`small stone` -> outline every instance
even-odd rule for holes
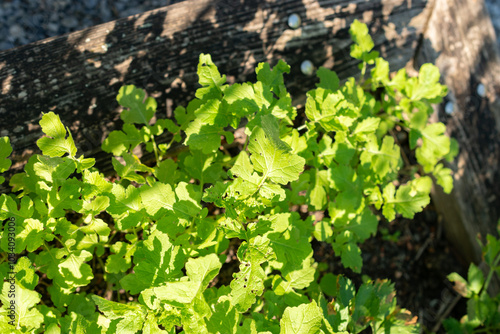
[[[24,29],[18,24],[14,24],[9,28],[9,32],[12,38],[19,39],[23,38],[25,34]]]
[[[314,66],[311,61],[307,60],[304,60],[301,64],[301,70],[303,74],[308,75],[312,75],[314,70]]]
[[[296,28],[300,27],[301,21],[300,16],[294,13],[295,14],[291,14],[288,18],[288,23],[289,27],[293,29],[298,29]]]
[[[98,3],[98,0],[87,0],[83,3],[85,3],[85,7],[88,9],[92,9],[96,7]]]
[[[65,27],[70,29],[73,28],[77,27],[79,22],[78,21],[75,17],[69,16],[62,19],[61,24]]]
[[[477,87],[476,91],[479,96],[484,98],[486,95],[486,91],[485,87],[481,82]]]
[[[51,22],[47,24],[47,27],[49,31],[53,33],[57,33],[59,29],[59,26],[56,24]]]
[[[445,104],[445,108],[444,109],[446,114],[449,115],[453,114],[454,110],[454,106],[453,102],[449,101]]]

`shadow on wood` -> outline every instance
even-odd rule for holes
[[[453,243],[464,259],[478,263],[481,261],[481,251],[475,237],[481,233],[483,242],[487,233],[498,235],[496,227],[500,216],[500,65],[497,52],[496,37],[483,1],[457,0],[450,1],[436,0],[431,3],[432,11],[427,28],[423,36],[423,42],[416,52],[415,63],[419,65],[426,62],[433,62],[439,67],[444,82],[449,88],[449,93],[445,101],[438,109],[434,117],[447,125],[448,133],[459,141],[460,151],[454,163],[450,166],[455,172],[455,184],[453,193],[449,195],[444,194],[439,186],[434,188],[433,199],[445,218],[445,228],[449,240]],[[444,106],[447,102],[454,104],[454,112],[449,116],[444,111]]]

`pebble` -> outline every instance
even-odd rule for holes
[[[24,37],[25,33],[23,27],[22,27],[18,24],[13,24],[9,29],[10,37],[17,39],[20,39]]]
[[[66,17],[62,19],[61,23],[63,27],[71,29],[77,27],[79,24],[78,20],[74,17],[69,16],[71,17]]]

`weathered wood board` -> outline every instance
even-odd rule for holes
[[[481,256],[480,248],[476,241],[476,236],[481,233],[485,242],[485,233],[496,234],[496,225],[500,217],[500,66],[494,30],[482,0],[435,0],[428,5],[431,9],[428,23],[423,36],[422,43],[416,51],[415,62],[417,66],[426,62],[435,63],[440,69],[444,83],[449,87],[448,97],[438,109],[435,117],[447,125],[448,133],[459,141],[460,151],[454,163],[450,166],[455,172],[454,178],[455,184],[453,194],[445,195],[438,186],[433,190],[433,199],[439,211],[443,214],[447,236],[454,244],[465,260],[480,262]],[[450,116],[444,112],[445,103],[453,103],[454,111]]]
[[[168,115],[178,105],[185,105],[197,87],[196,67],[200,53],[209,53],[230,82],[254,80],[254,69],[258,62],[268,61],[274,64],[280,59],[285,59],[292,67],[288,86],[293,97],[300,99],[306,91],[314,87],[317,78],[303,75],[300,71],[300,63],[308,58],[315,66],[333,67],[342,79],[357,72],[356,63],[349,56],[350,38],[347,30],[355,18],[369,23],[378,50],[389,59],[394,68],[404,66],[411,57],[424,23],[422,14],[427,1],[379,0],[369,1],[335,0],[287,0],[281,1],[261,0],[240,2],[235,0],[189,0],[156,10],[100,25],[67,35],[42,41],[0,53],[0,136],[9,135],[14,146],[14,167],[20,168],[30,155],[36,152],[35,140],[42,135],[38,123],[42,112],[55,111],[71,130],[81,153],[95,157],[100,170],[111,170],[109,156],[100,151],[100,143],[107,133],[119,124],[119,111],[115,96],[123,84],[134,84],[147,90],[149,94],[157,98],[159,118]],[[288,16],[293,13],[298,14],[302,21],[301,27],[294,30],[287,26]]]

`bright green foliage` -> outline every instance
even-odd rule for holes
[[[455,283],[455,290],[463,297],[467,298],[467,314],[462,317],[459,321],[453,318],[449,318],[444,321],[444,327],[448,333],[476,333],[487,332],[492,333],[497,332],[500,328],[500,315],[498,311],[500,307],[500,294],[490,295],[488,288],[494,276],[500,274],[500,240],[491,235],[487,235],[487,241],[485,245],[478,241],[482,248],[482,255],[487,268],[484,272],[478,267],[472,263],[469,268],[466,280],[457,273],[448,274],[448,279]]]
[[[12,152],[12,148],[10,144],[10,141],[8,137],[1,137],[0,140],[0,173],[2,173],[6,171],[10,168],[11,164],[11,162],[8,158],[8,157]],[[0,176],[0,184],[1,184],[5,181],[4,177]]]
[[[144,124],[147,125],[154,114],[157,106],[156,101],[151,97],[145,98],[145,93],[143,90],[139,89],[132,85],[128,85],[121,88],[117,97],[117,101],[125,108],[120,115],[121,119],[126,123]]]
[[[403,69],[390,79],[389,64],[378,56],[366,26],[355,20],[349,31],[354,41],[350,54],[360,61],[361,79],[349,78],[342,86],[336,73],[323,67],[318,70],[319,83],[308,93],[304,111],[299,115],[285,86],[285,74],[290,73],[290,66],[281,60],[273,67],[263,62],[256,67],[257,81],[228,85],[209,55],[201,54],[198,69],[200,87],[186,107],[176,107],[173,119],[156,119],[156,101],[134,85],[121,87],[116,101],[122,106],[122,128],[111,132],[101,147],[112,156],[116,178],[111,181],[93,167],[95,160],[76,157],[77,151],[70,132],[53,112],[43,114],[40,124],[46,136],[36,142],[44,155],[31,156],[23,172],[10,179],[13,193],[0,195],[0,219],[12,223],[4,225],[0,243],[2,251],[22,255],[16,266],[16,326],[10,326],[5,307],[10,304],[8,283],[4,283],[1,296],[0,333],[176,333],[179,327],[184,333],[265,334],[358,333],[370,327],[373,333],[415,333],[419,330],[409,313],[397,307],[393,286],[387,281],[367,281],[357,289],[349,279],[326,272],[313,258],[312,240],[330,244],[344,266],[360,274],[363,264],[359,244],[377,233],[379,219],[393,220],[398,214],[410,219],[427,205],[433,176],[446,193],[452,190],[453,178],[443,159],[451,161],[459,149],[445,134],[446,127],[440,123],[426,125],[434,104],[444,96],[447,87],[440,85],[437,67],[423,64],[418,78],[409,78]],[[473,324],[490,324],[483,307],[485,285],[490,281],[473,266],[466,281],[453,275],[453,279],[462,283],[475,313],[469,316]],[[394,127],[409,135],[410,148],[419,166],[405,165]],[[9,169],[11,149],[8,138],[0,138],[0,173]],[[484,256],[495,269],[500,246],[491,241]],[[5,255],[0,272],[6,278],[10,269]],[[157,158],[153,164],[142,158],[147,151]],[[323,217],[318,221],[304,212],[319,211]],[[43,303],[37,291],[44,291]],[[175,141],[178,149],[170,150]]]
[[[251,158],[255,170],[263,174],[263,178],[262,183],[268,179],[276,183],[282,184],[286,184],[297,179],[304,168],[304,159],[297,155],[290,153],[291,148],[279,138],[279,132],[278,123],[275,117],[271,115],[264,115],[261,120],[262,127],[255,128],[249,140],[248,151],[252,153]]]
[[[59,157],[67,154],[70,156],[75,156],[77,150],[70,132],[67,132],[60,120],[59,116],[51,112],[43,115],[40,124],[42,131],[49,137],[44,137],[38,140],[37,143],[43,154],[52,157]],[[68,139],[66,137],[68,133]]]
[[[280,334],[311,334],[318,333],[321,326],[322,315],[320,309],[314,301],[310,304],[302,304],[296,307],[290,307],[286,308],[283,314],[283,317],[280,322],[281,324],[281,329]]]

